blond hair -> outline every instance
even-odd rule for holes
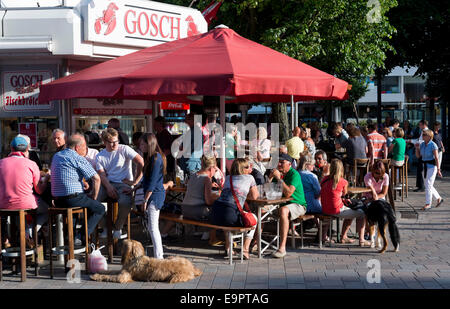
[[[249,165],[249,160],[246,158],[235,158],[233,162],[230,169],[230,175],[241,175],[245,174],[245,167],[246,169]]]
[[[213,157],[208,157],[204,155],[203,155],[201,159],[201,169],[204,170],[205,170],[211,167],[215,167],[217,165],[216,162],[216,158],[212,156]]]
[[[429,136],[431,140],[433,139],[434,135],[433,131],[429,129],[425,129],[427,130],[423,130],[422,135],[423,136]]]
[[[340,179],[344,177],[344,167],[342,161],[341,161],[338,159],[333,159],[331,160],[330,169],[330,173],[329,177],[333,180],[333,190],[336,189],[338,182],[339,184]]]
[[[107,141],[111,138],[113,137],[117,137],[118,135],[118,131],[116,129],[110,128],[108,128],[102,132],[101,136],[103,141]]]

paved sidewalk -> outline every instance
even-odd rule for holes
[[[325,247],[321,250],[314,244],[308,241],[304,249],[292,250],[288,239],[288,255],[283,259],[273,259],[267,256],[259,260],[255,255],[248,261],[230,266],[227,260],[223,258],[223,249],[209,246],[197,237],[189,236],[183,243],[165,244],[165,255],[177,254],[188,258],[203,271],[203,275],[189,282],[180,284],[172,284],[152,282],[138,282],[124,285],[91,281],[85,273],[81,273],[81,283],[68,283],[61,266],[56,270],[55,279],[51,280],[48,275],[48,267],[43,267],[38,277],[34,277],[34,268],[28,268],[28,280],[24,283],[20,282],[19,276],[11,276],[9,270],[5,270],[3,280],[0,284],[0,289],[14,289],[18,288],[31,289],[39,288],[50,289],[66,288],[71,289],[223,289],[306,289],[315,288],[340,289],[344,288],[361,289],[450,289],[450,201],[450,174],[446,173],[446,178],[436,180],[435,186],[446,202],[440,207],[425,212],[420,210],[425,200],[425,194],[410,192],[404,203],[397,201],[397,217],[401,238],[401,244],[399,253],[393,253],[391,244],[385,254],[378,254],[375,249],[361,248],[356,245],[348,245],[334,244],[331,248]],[[368,283],[367,278],[368,273],[374,264],[367,264],[372,258],[380,262],[380,283]],[[116,257],[113,265],[109,265],[112,270],[120,270],[120,257]],[[415,179],[410,176],[409,185],[415,185]],[[316,231],[312,229],[307,234],[312,236]],[[356,231],[353,223],[352,230]]]

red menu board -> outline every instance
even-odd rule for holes
[[[30,138],[31,148],[37,148],[37,123],[19,123],[19,134],[23,134],[28,136]]]

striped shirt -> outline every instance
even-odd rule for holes
[[[87,180],[96,175],[96,173],[92,166],[87,160],[72,149],[64,149],[53,156],[51,167],[51,192],[54,197],[60,197],[70,195],[77,193],[83,193],[83,188],[82,179],[84,178]]]
[[[375,133],[368,134],[367,137],[368,144],[371,144],[373,149],[374,159],[384,159],[384,154],[383,149],[384,151],[384,146],[387,142],[385,137],[379,133],[375,132]]]

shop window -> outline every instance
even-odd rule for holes
[[[400,81],[399,83],[400,78],[397,76],[387,76],[382,79],[382,90],[381,88],[382,93],[400,93]],[[377,87],[377,81],[375,78],[375,84]]]

